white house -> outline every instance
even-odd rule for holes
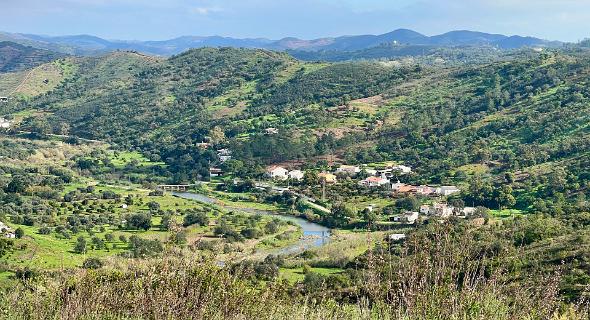
[[[298,180],[298,181],[303,179],[305,174],[303,171],[299,170],[293,170],[288,173],[289,178],[293,180]]]
[[[466,207],[462,209],[461,212],[463,215],[468,216],[475,214],[476,210],[476,208],[474,207]]]
[[[11,127],[11,123],[10,121],[5,119],[6,118],[0,118],[0,128],[3,129],[9,129]]]
[[[391,184],[390,183],[390,181],[384,177],[379,177],[371,176],[359,182],[360,185],[368,187],[379,187],[383,186]]]
[[[367,168],[363,169],[368,175],[373,176],[378,176],[379,174],[377,170],[373,169],[365,169]]]
[[[227,149],[221,149],[216,151],[219,157],[221,163],[223,163],[227,161],[232,159],[232,154],[231,150]]]
[[[398,241],[402,240],[406,238],[406,235],[404,234],[392,234],[387,238],[391,241]]]
[[[9,226],[0,221],[0,236],[2,236],[6,238],[12,239],[16,238],[16,236],[15,234]]]
[[[421,206],[420,209],[420,213],[427,215],[436,216],[444,218],[446,218],[454,214],[454,212],[455,208],[444,203],[434,203],[434,204],[430,206],[426,205]]]
[[[336,173],[345,173],[350,175],[354,175],[359,173],[361,172],[361,168],[357,166],[345,165],[341,165],[336,171]]]
[[[455,186],[442,186],[436,189],[436,193],[443,196],[449,196],[456,193],[458,193],[461,191]]]
[[[393,166],[392,169],[393,171],[397,171],[403,174],[408,174],[412,172],[412,168],[407,166],[401,165],[395,165],[397,166]]]
[[[272,166],[268,168],[266,172],[267,176],[271,178],[271,179],[286,180],[289,178],[289,171],[286,169],[279,166]]]
[[[279,133],[279,129],[275,128],[271,128],[273,127],[270,128],[266,128],[264,131],[265,134],[268,135],[275,135]]]
[[[419,211],[420,213],[425,215],[429,215],[430,213],[430,206],[428,205],[421,205]]]
[[[0,96],[0,102],[8,102],[9,100],[9,98],[4,96]]]
[[[11,228],[7,226],[7,225],[0,221],[0,232],[7,231],[11,230],[9,229]]]
[[[407,212],[402,215],[394,217],[394,221],[396,222],[400,222],[408,224],[415,224],[419,216],[419,213],[417,212]]]

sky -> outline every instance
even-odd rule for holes
[[[296,37],[306,39],[343,35],[380,34],[400,28],[408,28],[430,36],[453,30],[470,30],[511,35],[533,36],[551,40],[576,41],[590,37],[590,0],[0,0],[0,31],[49,35],[89,34],[109,39],[142,40],[163,40],[185,35],[196,35],[200,36],[217,35],[241,38],[271,38]]]

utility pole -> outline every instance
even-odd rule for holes
[[[325,193],[326,179],[324,179],[326,178],[322,179],[322,202],[323,202],[327,201],[325,199]]]

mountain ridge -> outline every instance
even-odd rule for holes
[[[529,46],[552,47],[559,47],[564,43],[557,41],[552,41],[526,36],[514,35],[510,36],[465,30],[457,30],[433,36],[428,36],[409,29],[399,29],[379,35],[351,35],[335,37],[326,37],[306,40],[293,37],[287,37],[276,40],[261,38],[238,38],[219,36],[183,36],[167,40],[151,41],[110,40],[90,35],[52,36],[0,32],[0,40],[11,41],[21,44],[68,54],[85,55],[95,55],[101,53],[118,50],[134,50],[149,54],[168,56],[179,54],[191,48],[212,47],[230,47],[266,49],[281,51],[291,50],[310,51],[356,51],[370,48],[385,44],[414,45],[452,46],[490,46],[502,49],[515,49]]]

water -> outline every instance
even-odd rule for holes
[[[286,215],[277,214],[276,212],[257,209],[243,208],[239,208],[226,205],[215,199],[201,194],[182,192],[172,192],[173,195],[181,198],[195,200],[203,203],[216,205],[224,208],[228,210],[247,212],[248,213],[273,216],[285,221],[290,221],[301,227],[303,231],[303,238],[296,243],[290,246],[274,250],[269,254],[287,254],[298,253],[310,248],[323,246],[329,242],[330,236],[330,229],[302,218]]]

